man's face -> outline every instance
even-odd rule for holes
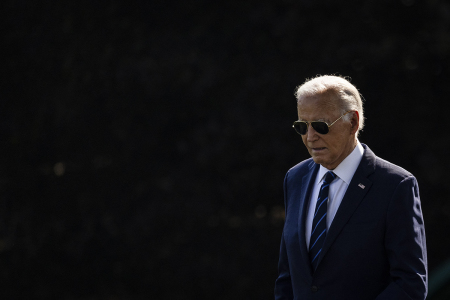
[[[314,161],[319,164],[330,170],[335,168],[352,152],[356,145],[356,139],[355,134],[358,127],[358,117],[357,113],[350,113],[352,118],[350,122],[340,119],[334,125],[330,127],[328,134],[318,134],[309,124],[307,133],[301,137],[303,141]],[[340,111],[334,103],[337,102],[328,95],[317,95],[310,97],[304,97],[299,100],[298,105],[298,112],[299,120],[306,121],[323,121],[329,124],[329,125],[341,116]]]

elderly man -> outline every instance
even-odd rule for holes
[[[312,157],[288,170],[284,182],[284,195],[286,218],[282,236],[278,268],[279,274],[275,286],[275,299],[343,299],[347,300],[386,299],[425,299],[427,294],[427,263],[425,233],[417,181],[411,173],[378,157],[365,145],[360,143],[357,137],[364,124],[362,102],[358,90],[344,78],[333,76],[321,76],[305,82],[296,92],[299,119],[293,125]]]

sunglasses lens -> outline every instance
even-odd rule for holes
[[[307,124],[302,122],[295,122],[293,126],[295,130],[298,134],[302,135],[306,134],[307,130]]]
[[[324,122],[312,122],[311,125],[314,129],[314,130],[320,134],[327,134],[329,130],[328,125]]]

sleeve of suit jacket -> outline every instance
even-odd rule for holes
[[[381,300],[393,299],[397,300],[406,299],[425,299],[427,292],[427,264],[425,231],[420,202],[418,185],[416,180],[412,175],[401,181],[394,193],[390,202],[386,218],[386,224],[385,247],[388,256],[390,268],[391,282],[388,286],[376,299]]]
[[[278,269],[279,275],[276,281],[275,288],[275,300],[286,300],[293,299],[293,292],[289,267],[289,265],[284,237],[284,232],[282,235],[281,242]],[[284,197],[285,211],[287,211],[287,180],[288,174],[286,174],[284,182]]]

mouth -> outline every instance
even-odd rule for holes
[[[316,148],[312,148],[310,149],[314,152],[320,152],[326,150],[326,148],[324,147],[314,147]]]

